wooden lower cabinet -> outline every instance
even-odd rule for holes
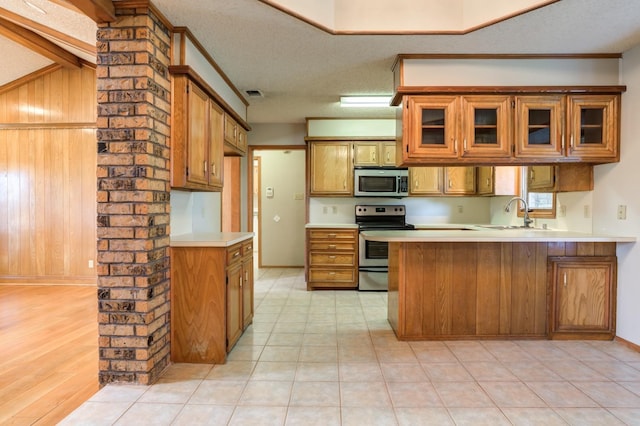
[[[616,256],[603,256],[589,257],[576,256],[572,257],[549,257],[549,279],[551,286],[551,300],[549,324],[549,334],[551,338],[570,338],[577,339],[592,338],[609,340],[615,336],[616,277],[617,261]]]
[[[171,247],[171,358],[173,362],[206,363],[225,363],[227,354],[253,319],[253,268],[252,239],[227,247]]]
[[[615,269],[615,257],[609,259],[608,266],[603,269],[602,256],[615,256],[615,243],[475,242],[422,242],[408,243],[392,242],[389,246],[389,274],[388,319],[399,340],[451,339],[462,338],[531,338],[564,337],[558,333],[549,329],[549,306],[564,305],[556,310],[561,323],[571,317],[579,322],[573,329],[588,323],[590,327],[611,327],[608,331],[614,332],[610,305],[603,307],[604,302],[611,303],[615,296],[615,274],[607,273],[607,267]],[[557,256],[580,256],[573,260],[584,263],[571,272],[577,288],[573,293],[560,293],[562,303],[550,300],[550,286],[547,262]],[[581,338],[594,337],[595,333],[582,333]],[[574,311],[589,310],[576,316]],[[606,318],[597,315],[606,311]]]
[[[322,228],[308,228],[306,237],[307,245],[307,289],[355,289],[358,285],[358,229]]]

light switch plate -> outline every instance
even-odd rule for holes
[[[626,210],[627,206],[625,205],[618,205],[617,212],[617,219],[620,220],[626,220]]]

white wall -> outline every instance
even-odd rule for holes
[[[221,228],[221,213],[220,209],[221,201],[221,194],[218,192],[195,192],[176,190],[172,190],[170,202],[171,207],[170,222],[170,235],[177,235],[195,232],[220,232]]]
[[[255,157],[260,157],[261,161],[260,210],[260,258],[261,266],[304,266],[305,241],[305,150],[301,149],[291,150],[281,150],[264,150],[256,151]],[[267,188],[271,188],[272,196],[268,195]]]
[[[593,192],[593,232],[631,236],[640,239],[640,193],[637,184],[640,180],[640,122],[637,118],[637,112],[640,108],[640,46],[623,53],[620,77],[621,83],[627,86],[627,91],[622,96],[621,145],[621,159],[619,163],[595,166],[595,188]],[[640,301],[640,244],[636,243],[618,244],[618,268],[617,335],[622,338],[640,346],[640,311],[637,306]],[[617,220],[616,211],[618,205],[627,205],[627,220]]]
[[[338,198],[315,197],[310,199],[309,208],[309,223],[328,224],[332,223],[341,224],[354,223],[355,217],[355,204],[385,204],[406,206],[406,222],[413,224],[424,224],[455,223],[459,224],[482,223],[490,223],[490,198],[478,197],[408,197],[399,199],[395,198]]]

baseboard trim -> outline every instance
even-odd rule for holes
[[[629,348],[637,352],[640,352],[640,345],[630,342],[618,336],[617,335],[614,339],[615,341],[620,343]]]

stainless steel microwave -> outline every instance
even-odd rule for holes
[[[403,197],[408,196],[408,169],[396,168],[354,168],[354,196],[361,197]]]

